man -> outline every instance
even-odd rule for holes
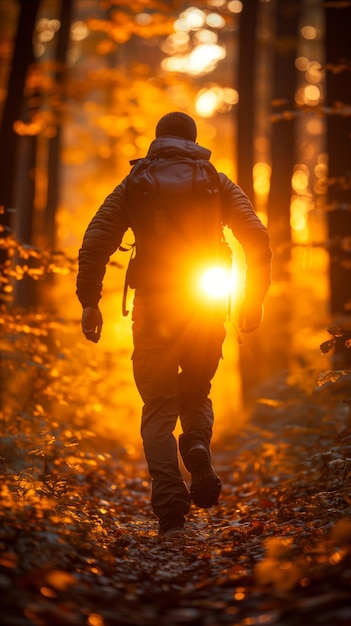
[[[222,354],[222,346],[225,336],[225,313],[223,302],[211,305],[202,299],[191,282],[195,267],[199,267],[211,248],[218,250],[223,226],[228,226],[243,247],[247,266],[245,297],[240,312],[241,332],[250,332],[259,327],[262,317],[262,304],[270,283],[271,253],[267,231],[256,215],[247,195],[223,173],[218,174],[209,162],[210,152],[196,143],[197,128],[193,119],[184,113],[172,112],[161,118],[156,127],[156,138],[150,145],[146,161],[142,159],[106,199],[87,228],[79,254],[79,270],[77,278],[77,294],[83,308],[82,329],[86,338],[94,342],[99,340],[103,323],[98,304],[101,297],[103,276],[111,254],[118,248],[127,229],[131,227],[135,234],[136,256],[129,271],[131,284],[135,289],[133,312],[133,371],[136,384],[143,401],[141,432],[147,464],[152,481],[152,508],[159,521],[159,534],[166,535],[181,532],[192,501],[197,507],[208,508],[217,504],[222,485],[211,464],[210,446],[214,416],[209,395],[212,380]],[[191,475],[191,486],[189,491],[179,470],[177,442],[172,434],[179,416],[183,432],[179,439],[179,451],[185,466]],[[201,175],[202,180],[198,187],[195,179]]]

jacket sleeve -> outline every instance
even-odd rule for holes
[[[76,284],[76,294],[83,307],[92,306],[97,306],[102,294],[102,284],[109,258],[116,250],[120,244],[124,234],[129,226],[126,196],[127,178],[125,178],[105,200],[87,227],[79,253],[78,266],[78,272]]]
[[[243,248],[247,265],[245,289],[246,297],[262,303],[271,282],[271,269],[272,253],[270,248],[269,235],[267,230],[257,216],[249,199],[239,186],[235,185],[225,174],[219,173],[222,202],[222,217],[223,225],[229,227]]]

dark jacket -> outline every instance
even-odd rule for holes
[[[128,214],[127,193],[128,175],[105,200],[87,227],[79,254],[79,269],[77,279],[77,296],[83,307],[97,306],[102,294],[102,282],[110,256],[115,252],[121,243],[124,234],[131,225]],[[222,225],[229,227],[243,248],[247,264],[246,287],[246,294],[249,298],[259,302],[263,301],[270,283],[271,253],[268,232],[257,216],[249,200],[240,187],[236,185],[223,173],[219,173],[222,206],[221,217]],[[209,160],[210,151],[190,141],[174,137],[159,137],[151,143],[147,156],[161,155],[176,151],[185,156]]]

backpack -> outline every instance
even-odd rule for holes
[[[221,219],[221,203],[219,177],[215,168],[208,160],[193,158],[172,152],[131,161],[133,167],[127,180],[127,200],[130,223],[135,236],[135,242],[132,246],[132,253],[126,275],[123,303],[123,314],[128,315],[125,306],[128,285],[132,288],[140,287],[152,293],[170,290],[182,290],[191,269],[205,261],[213,260],[223,253],[224,246],[228,257],[228,246],[224,243]]]

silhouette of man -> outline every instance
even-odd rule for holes
[[[133,371],[136,385],[143,401],[141,432],[145,455],[152,482],[151,499],[153,510],[158,519],[160,536],[182,532],[192,501],[197,507],[208,508],[217,504],[222,484],[212,466],[210,447],[214,417],[209,395],[212,381],[222,354],[222,345],[225,338],[225,307],[222,301],[212,305],[204,301],[190,284],[192,264],[207,255],[203,238],[200,249],[186,241],[194,222],[183,231],[177,224],[172,230],[172,220],[191,213],[193,205],[198,205],[197,194],[182,189],[183,161],[190,167],[198,163],[208,165],[210,151],[196,144],[197,127],[194,120],[185,113],[171,112],[160,119],[156,127],[156,137],[149,147],[147,158],[154,168],[153,184],[159,188],[151,203],[146,190],[151,175],[134,177],[133,170],[107,197],[87,227],[79,254],[79,269],[77,279],[77,295],[82,305],[82,331],[87,339],[94,342],[99,340],[103,323],[98,304],[102,294],[103,277],[110,257],[120,245],[124,234],[129,227],[135,232],[136,252],[132,281],[135,291],[133,307]],[[246,260],[245,296],[240,310],[239,323],[242,332],[250,332],[259,327],[262,319],[264,299],[270,283],[271,253],[268,234],[244,192],[223,173],[216,173],[217,189],[208,190],[217,203],[211,218],[217,220],[207,230],[216,233],[228,225],[243,248]],[[179,416],[183,433],[179,436],[179,452],[191,478],[190,491],[184,481],[179,468],[177,443],[173,433]],[[156,204],[167,190],[174,212],[171,220]],[[158,245],[147,246],[151,220],[159,230]]]

